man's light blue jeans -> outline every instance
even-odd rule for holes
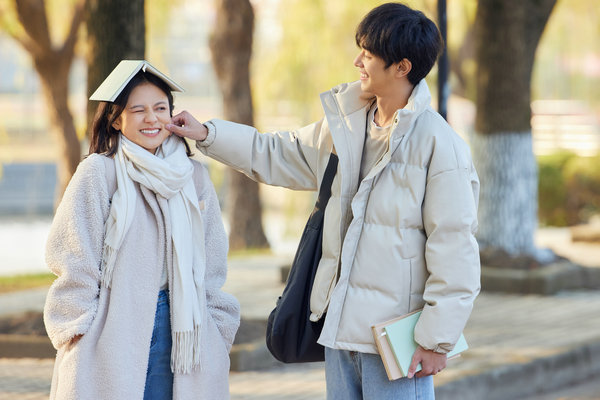
[[[144,395],[144,400],[163,400],[172,399],[173,389],[173,374],[170,367],[171,350],[172,344],[169,302],[168,291],[164,290],[159,292],[153,333],[150,348],[150,353]]]
[[[435,399],[433,380],[432,376],[411,379],[403,378],[393,381],[388,380],[383,364],[379,355],[332,349],[325,347],[325,361],[327,396],[327,400],[431,400]]]

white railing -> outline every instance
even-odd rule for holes
[[[532,130],[534,154],[539,155],[550,154],[562,150],[571,151],[581,156],[593,156],[600,153],[600,121],[598,117],[589,111],[585,104],[575,101],[553,101],[545,100],[532,102]]]

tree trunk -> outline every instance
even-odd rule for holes
[[[70,179],[80,161],[81,151],[72,116],[68,106],[69,84],[68,80],[70,68],[74,55],[74,49],[77,39],[77,34],[81,23],[85,0],[81,0],[75,5],[67,36],[61,45],[54,45],[50,35],[44,0],[15,0],[15,6],[19,20],[24,30],[24,34],[11,33],[15,39],[26,49],[32,58],[34,66],[40,78],[47,107],[51,130],[59,143],[60,155],[58,162],[58,178],[55,205],[59,202]]]
[[[249,0],[217,0],[217,18],[214,30],[210,39],[210,46],[213,63],[223,97],[224,115],[225,119],[253,126],[253,106],[250,85],[249,66],[252,50],[252,42],[254,18],[253,10]],[[258,183],[235,171],[230,170],[229,189],[229,196],[227,204],[227,212],[230,222],[230,233],[229,240],[231,249],[236,250],[248,248],[268,248],[269,246],[263,230],[261,218],[262,214]]]
[[[58,142],[60,155],[57,161],[57,186],[55,195],[55,207],[59,203],[65,190],[81,159],[81,152],[80,143],[68,104],[68,78],[71,61],[60,63],[57,59],[51,68],[45,68],[35,65],[40,76],[45,100],[47,105],[47,111],[51,126],[51,132]]]
[[[144,0],[89,0],[85,12],[85,20],[87,31],[88,57],[87,95],[90,96],[122,59],[144,59],[145,51],[145,17]],[[91,126],[98,102],[89,100],[87,110],[87,133],[89,138]]]
[[[535,248],[534,235],[537,224],[537,167],[532,148],[531,125],[531,96],[530,83],[536,48],[556,0],[479,0],[475,25],[477,72],[477,110],[473,143],[474,160],[481,180],[481,189],[479,214],[480,224],[478,239],[482,248],[500,249],[512,255],[530,255],[543,262],[549,255]]]

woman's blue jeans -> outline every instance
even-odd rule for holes
[[[159,293],[154,326],[151,343],[144,395],[144,400],[163,400],[172,399],[173,389],[173,375],[170,365],[172,343],[170,317],[169,300],[168,291],[162,289]]]
[[[433,377],[429,376],[421,378],[403,378],[389,382],[380,355],[333,349],[325,347],[325,356],[327,400],[431,400],[435,398],[434,392]]]

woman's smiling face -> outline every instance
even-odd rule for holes
[[[112,125],[115,129],[120,130],[123,135],[133,142],[154,154],[158,148],[171,133],[165,129],[165,125],[171,121],[171,116],[169,104],[167,96],[162,90],[153,84],[149,83],[142,83],[133,89],[130,94],[126,105],[122,113]]]

